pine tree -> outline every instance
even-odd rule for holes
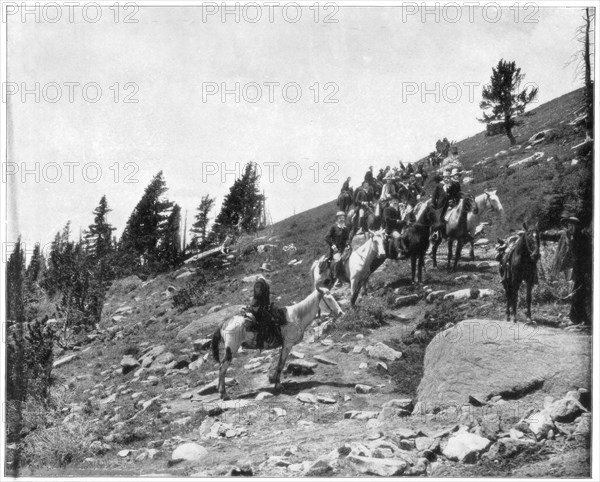
[[[24,287],[25,259],[21,244],[21,238],[20,235],[10,256],[7,264],[6,281],[6,312],[7,320],[19,323],[23,321],[24,315]]]
[[[483,87],[482,96],[480,107],[483,111],[483,118],[477,120],[488,124],[498,120],[503,120],[505,133],[512,145],[516,145],[516,140],[512,133],[512,129],[518,124],[517,116],[524,113],[526,106],[537,98],[538,88],[533,86],[530,90],[526,88],[519,91],[520,86],[525,77],[514,61],[506,61],[501,59],[495,68],[492,68],[492,75],[490,79],[490,84]],[[491,109],[489,116],[485,111]]]
[[[227,235],[238,235],[244,232],[247,233],[255,232],[258,228],[260,223],[263,197],[259,190],[258,183],[259,177],[254,163],[248,163],[242,177],[236,180],[225,198],[220,212],[215,221],[213,232],[217,242],[223,241]]]
[[[181,207],[175,203],[172,210],[169,215],[161,237],[160,250],[160,258],[163,265],[164,269],[176,267],[181,261],[182,254],[181,247],[181,238],[180,234],[181,224]]]
[[[162,196],[168,191],[161,170],[152,180],[145,190],[144,194],[134,209],[128,220],[121,239],[120,248],[123,252],[122,259],[127,258],[130,263],[141,257],[144,263],[152,266],[159,263],[158,254],[158,248],[164,226],[167,220],[169,210],[173,204]]]
[[[106,197],[104,194],[100,200],[99,204],[93,212],[94,216],[94,224],[91,224],[85,236],[89,252],[94,259],[100,259],[109,254],[112,250],[112,245],[111,241],[112,233],[116,228],[112,227],[107,220],[108,213],[112,211],[108,206]]]
[[[190,231],[194,234],[190,242],[190,247],[195,250],[200,249],[206,244],[207,236],[207,230],[209,218],[209,213],[213,207],[215,202],[215,198],[211,198],[208,194],[202,197],[200,205],[198,206],[195,221]]]

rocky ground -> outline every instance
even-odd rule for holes
[[[462,261],[458,274],[427,268],[424,286],[410,286],[407,262],[387,262],[372,278],[371,295],[358,299],[363,308],[352,315],[347,306],[347,287],[335,293],[349,314],[335,322],[325,318],[316,321],[289,358],[283,392],[275,394],[266,376],[277,351],[240,351],[227,374],[231,401],[221,403],[216,392],[217,367],[209,353],[208,338],[220,320],[240,307],[232,302],[194,308],[175,315],[172,299],[179,288],[172,280],[183,273],[145,282],[135,279],[122,280],[112,288],[101,327],[54,362],[65,402],[55,415],[61,431],[27,436],[24,445],[8,447],[38,454],[20,475],[189,476],[247,475],[264,476],[491,476],[585,477],[590,475],[589,443],[591,423],[589,385],[590,334],[578,328],[559,328],[568,306],[539,302],[534,305],[534,318],[550,326],[511,325],[501,321],[504,301],[491,253],[482,242],[475,262]],[[52,440],[65,451],[78,452],[60,468],[44,441]],[[252,284],[242,283],[242,291]]]

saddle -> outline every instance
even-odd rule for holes
[[[268,309],[262,308],[255,312],[251,311],[249,306],[242,308],[242,315],[245,319],[244,323],[244,327],[247,331],[257,333],[256,340],[256,347],[262,351],[265,345],[271,347],[278,347],[283,345],[283,337],[281,333],[281,326],[287,324],[287,310],[282,307],[275,306],[272,302]]]
[[[497,261],[500,263],[499,267],[499,271],[502,278],[503,279],[509,275],[509,269],[506,269],[508,265],[508,261],[516,245],[517,240],[519,239],[519,235],[513,235],[505,240],[498,238],[495,248],[497,252],[495,259]]]

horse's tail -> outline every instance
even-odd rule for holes
[[[222,338],[221,333],[221,329],[219,326],[212,336],[211,345],[213,356],[216,362],[220,362],[219,353],[219,345]]]

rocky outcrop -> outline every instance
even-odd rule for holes
[[[591,340],[588,335],[541,326],[533,326],[492,320],[473,319],[463,321],[437,335],[427,347],[424,362],[424,375],[418,388],[418,404],[421,412],[430,412],[438,408],[458,406],[469,402],[469,397],[478,394],[477,398],[484,401],[498,395],[508,399],[519,399],[536,391],[536,396],[528,396],[528,401],[537,403],[539,409],[546,394],[561,399],[566,392],[582,387],[589,389],[590,373]]]

